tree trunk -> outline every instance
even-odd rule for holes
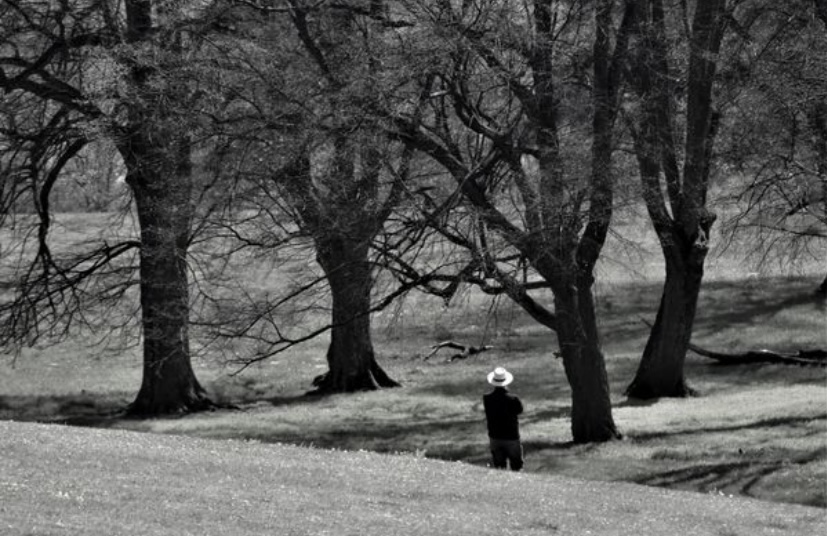
[[[127,411],[131,414],[147,416],[200,410],[213,406],[196,378],[191,365],[188,331],[189,323],[189,291],[186,261],[193,210],[191,196],[193,186],[190,141],[173,106],[182,102],[186,86],[167,85],[160,91],[156,85],[164,78],[153,78],[160,66],[137,54],[137,60],[127,60],[124,65],[129,69],[128,81],[135,94],[129,103],[126,127],[117,145],[127,168],[126,180],[134,195],[141,234],[140,281],[143,334],[143,379],[138,395]],[[145,0],[126,0],[126,40],[138,51],[164,46],[175,52],[181,53],[178,37],[169,43],[154,43],[153,18],[153,3]]]
[[[571,423],[574,443],[603,442],[622,437],[613,421],[610,389],[605,364],[605,360],[596,335],[596,321],[590,287],[580,288],[572,285],[555,285],[554,289],[556,316],[558,320],[556,332],[568,382],[572,390],[572,400]]]
[[[658,312],[636,374],[626,391],[627,396],[640,399],[649,399],[663,397],[684,397],[694,395],[695,391],[688,386],[684,374],[685,357],[689,347],[703,275],[703,265],[706,254],[706,247],[697,243],[687,249],[674,242],[671,246],[663,246],[666,263],[666,276]],[[686,242],[677,237],[675,242]]]
[[[692,394],[685,381],[683,367],[690,340],[708,245],[709,233],[716,216],[706,208],[713,146],[718,124],[718,115],[713,109],[713,90],[719,50],[727,20],[726,2],[720,0],[698,3],[693,16],[688,63],[686,97],[686,130],[682,176],[679,169],[675,130],[677,120],[672,102],[674,88],[670,80],[677,79],[670,69],[670,46],[663,0],[643,0],[638,27],[641,39],[638,56],[632,68],[636,76],[634,84],[642,101],[640,120],[634,134],[635,146],[643,187],[643,197],[666,262],[666,277],[659,310],[636,375],[626,392],[629,397],[647,399],[665,396],[682,397]],[[667,208],[664,192],[670,202]]]
[[[212,405],[194,374],[191,364],[188,334],[189,310],[189,292],[186,259],[192,213],[190,196],[191,182],[188,146],[182,141],[177,154],[170,156],[167,148],[153,147],[136,135],[129,146],[132,150],[126,163],[131,167],[127,180],[134,193],[141,232],[140,282],[143,332],[143,380],[139,392],[128,413],[135,415],[155,415],[202,410]],[[173,165],[163,166],[158,163],[171,161]]]
[[[368,241],[358,242],[347,237],[336,235],[317,239],[317,258],[327,277],[332,293],[332,320],[331,341],[327,352],[328,372],[316,383],[320,394],[361,391],[400,386],[397,382],[390,378],[376,361],[371,335],[370,296],[372,285],[371,266],[368,259]]]

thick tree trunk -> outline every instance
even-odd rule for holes
[[[142,62],[139,53],[137,60],[124,62],[129,69],[128,80],[136,94],[129,104],[126,129],[118,147],[127,168],[127,180],[135,199],[141,235],[140,280],[144,362],[142,385],[128,412],[134,415],[147,416],[200,410],[213,406],[196,378],[191,365],[188,331],[189,323],[189,292],[186,261],[193,210],[191,198],[192,184],[191,149],[189,141],[170,105],[181,101],[183,86],[168,85],[161,92],[156,85],[162,78],[152,80],[158,65]],[[154,42],[153,21],[153,4],[145,0],[126,0],[126,40],[139,51],[166,46],[179,53],[177,40],[167,44]]]
[[[331,340],[327,354],[329,371],[316,383],[320,394],[352,392],[399,386],[397,382],[391,379],[376,361],[371,335],[370,296],[372,285],[371,265],[368,260],[368,242],[359,242],[340,236],[329,236],[317,240],[317,258],[327,277],[332,292],[332,321]]]
[[[686,133],[682,176],[679,167],[675,133],[676,117],[672,103],[674,89],[670,81],[675,78],[670,69],[670,48],[663,0],[642,1],[638,28],[641,38],[640,53],[633,67],[637,91],[642,101],[640,119],[635,135],[635,146],[643,187],[643,197],[666,261],[666,278],[659,310],[636,375],[626,392],[630,397],[646,399],[666,396],[682,397],[692,393],[685,381],[683,368],[692,330],[702,278],[710,231],[716,216],[706,208],[713,145],[719,117],[714,111],[712,91],[723,32],[726,25],[726,2],[720,0],[698,3],[693,17],[686,92]]]
[[[604,442],[621,437],[614,422],[612,414],[610,388],[603,355],[597,336],[596,320],[590,288],[579,288],[573,285],[554,286],[556,316],[558,320],[556,332],[568,382],[572,390],[572,400],[571,423],[574,443]]]
[[[686,397],[696,393],[687,384],[684,372],[685,357],[689,347],[703,275],[703,264],[706,254],[706,246],[694,245],[689,248],[682,248],[676,244],[665,249],[666,267],[666,276],[659,309],[636,374],[625,393],[631,398],[648,399],[663,397]]]
[[[188,147],[183,143],[177,154],[169,155],[169,148],[151,147],[136,136],[130,146],[132,151],[127,162],[131,167],[127,179],[134,193],[141,232],[140,282],[144,345],[143,350],[144,363],[142,385],[128,412],[134,415],[157,415],[202,410],[212,405],[195,376],[191,364],[188,334],[189,318],[189,293],[186,261],[192,212],[190,196],[191,184]],[[145,165],[152,161],[156,165]],[[165,161],[168,166],[158,164]]]

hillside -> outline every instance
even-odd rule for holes
[[[509,474],[464,464],[430,460],[414,456],[335,451],[237,441],[217,441],[177,436],[0,421],[0,533],[7,535],[222,535],[445,535],[664,535],[671,534],[728,536],[807,535],[822,533],[827,526],[827,512],[819,508],[652,488],[622,483],[601,483],[537,474]]]

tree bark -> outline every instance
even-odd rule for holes
[[[567,379],[572,391],[571,429],[574,443],[604,442],[622,437],[613,421],[609,383],[605,365],[605,360],[596,335],[596,321],[590,287],[582,288],[573,284],[562,284],[554,289],[556,315],[558,320],[556,332]]]
[[[168,87],[168,94],[161,97],[152,80],[158,68],[155,64],[129,61],[129,81],[135,94],[128,110],[127,128],[118,145],[127,169],[126,181],[134,194],[141,234],[140,275],[141,307],[143,331],[143,375],[141,388],[128,410],[129,414],[147,416],[200,410],[213,405],[192,370],[188,335],[189,321],[189,291],[186,260],[193,213],[191,195],[193,187],[190,144],[186,132],[181,132],[169,106],[181,92],[181,87]],[[145,45],[158,46],[153,41],[153,5],[149,0],[127,0],[125,4],[127,20],[126,39],[138,49]]]
[[[186,260],[192,212],[190,196],[192,187],[188,144],[181,140],[171,155],[169,147],[153,147],[143,136],[137,135],[132,138],[127,165],[131,168],[127,180],[134,194],[141,233],[140,281],[143,334],[143,377],[141,387],[128,412],[134,415],[155,415],[202,410],[213,405],[192,370],[188,335],[189,319],[189,291]]]
[[[635,133],[635,147],[647,210],[659,240],[666,264],[666,276],[660,306],[637,372],[626,392],[629,397],[647,399],[665,396],[682,397],[692,393],[684,378],[684,364],[690,341],[708,246],[709,233],[716,216],[706,208],[712,150],[718,119],[712,105],[712,90],[725,22],[725,2],[718,0],[698,4],[693,21],[687,80],[687,105],[683,173],[679,172],[674,127],[677,123],[674,108],[669,102],[673,92],[664,6],[661,0],[642,0],[638,27],[642,43],[634,70],[637,76],[633,83],[642,101],[641,118]],[[662,189],[661,174],[665,179],[666,187]],[[664,189],[669,202],[669,209],[664,199]]]
[[[625,392],[629,397],[643,399],[666,397],[684,397],[694,395],[695,391],[687,385],[684,372],[685,359],[689,346],[703,274],[703,264],[706,253],[705,248],[683,247],[676,244],[669,248],[666,258],[666,276],[658,312],[635,376]]]
[[[360,241],[338,234],[316,239],[317,259],[326,274],[332,294],[332,320],[331,339],[327,353],[328,371],[316,384],[318,394],[353,392],[400,386],[381,367],[376,360],[371,335],[371,321],[370,316],[372,279],[368,240]]]

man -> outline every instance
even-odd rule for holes
[[[523,412],[523,406],[519,398],[508,391],[506,387],[513,381],[513,375],[502,367],[498,367],[487,376],[488,383],[494,386],[494,390],[483,396],[488,432],[494,468],[505,469],[508,461],[511,471],[519,471],[523,465],[523,451],[520,439],[518,417]]]

